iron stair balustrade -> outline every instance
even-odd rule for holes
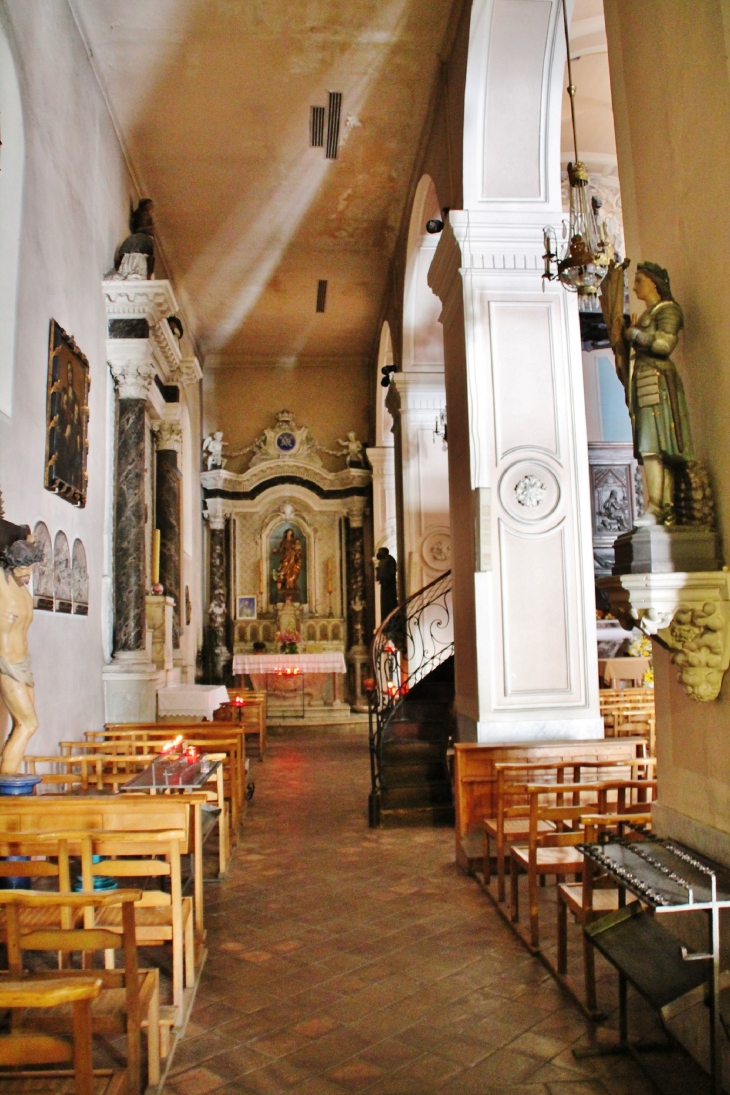
[[[452,605],[452,576],[449,570],[398,605],[386,618],[375,632],[371,646],[371,679],[368,683],[369,737],[371,775],[371,791],[369,797],[369,823],[372,828],[379,824],[381,792],[383,788],[383,747],[393,736],[392,729],[412,688],[451,656],[454,651]]]

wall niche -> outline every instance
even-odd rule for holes
[[[89,581],[85,548],[80,540],[76,539],[73,546],[72,559],[72,576],[73,610],[74,615],[88,616],[89,590]]]
[[[33,594],[34,608],[43,611],[54,611],[54,574],[53,551],[50,535],[47,526],[40,521],[35,524],[33,531],[34,540],[42,547],[42,558],[33,569]]]
[[[71,614],[73,610],[73,580],[69,548],[67,536],[60,530],[56,535],[54,543],[53,560],[54,582],[53,581],[55,608],[55,612]]]

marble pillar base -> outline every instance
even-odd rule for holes
[[[580,740],[595,740],[604,738],[604,725],[602,717],[594,718],[537,720],[533,721],[480,721],[477,725],[477,739],[480,744],[491,744],[516,742],[520,743],[527,742],[535,743]]]
[[[158,670],[148,659],[145,651],[120,651],[115,654],[112,662],[105,666],[102,673],[105,704],[105,722],[110,723],[141,722],[156,722],[156,701]]]
[[[717,536],[713,531],[692,527],[670,527],[655,525],[635,529],[616,538],[614,543],[615,561],[612,574],[661,573],[709,571],[719,570],[722,565]]]

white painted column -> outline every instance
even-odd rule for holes
[[[366,448],[367,457],[372,469],[372,511],[374,552],[384,546],[397,560],[397,548],[394,447],[390,446]],[[379,591],[376,587],[375,606],[375,615],[376,627],[381,624]]]
[[[420,371],[395,373],[388,392],[387,406],[397,423],[396,438],[400,446],[400,465],[402,480],[402,529],[403,549],[398,562],[404,567],[405,597],[410,596],[449,569],[451,558],[451,544],[448,481],[448,457],[440,437],[435,436],[435,426],[446,405],[446,396],[443,371],[426,372]]]
[[[451,522],[457,533],[453,541],[456,701],[462,740],[515,741],[594,738],[604,736],[599,713],[587,451],[577,300],[555,284],[542,287],[542,227],[550,223],[561,229],[559,138],[564,53],[559,0],[477,0],[473,6],[465,104],[464,211],[452,211],[429,272],[429,284],[442,300],[448,408]]]

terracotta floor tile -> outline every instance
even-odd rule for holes
[[[205,891],[209,955],[186,1036],[176,1050],[166,1095],[376,1095],[649,1095],[633,1061],[616,1058],[577,1062],[570,1051],[574,1043],[615,1037],[616,978],[605,965],[597,965],[599,999],[611,1014],[598,1036],[535,958],[526,951],[476,884],[455,868],[452,829],[368,830],[366,820],[369,768],[366,735],[359,732],[272,737],[265,764],[253,763],[258,791],[249,808],[225,880]],[[539,892],[546,949],[554,946],[554,894],[549,886]],[[652,1028],[631,1000],[632,1034]],[[570,967],[580,969],[580,939],[570,936]]]

